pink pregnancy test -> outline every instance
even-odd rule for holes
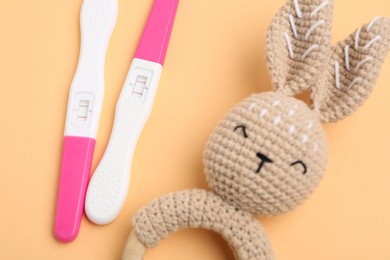
[[[92,177],[87,192],[85,210],[89,219],[96,224],[108,224],[116,218],[121,210],[127,196],[130,178],[130,171],[133,154],[140,134],[151,112],[164,62],[176,13],[179,0],[155,0],[151,13],[126,79],[116,107],[114,123],[110,139],[102,159]]]
[[[108,43],[117,19],[117,0],[84,0],[81,11],[80,19],[81,37],[81,45],[77,69],[71,87],[69,96],[62,156],[60,179],[57,202],[54,233],[57,239],[63,242],[69,242],[75,239],[78,235],[83,212],[86,191],[89,178],[96,137],[99,123],[104,93],[104,65]]]

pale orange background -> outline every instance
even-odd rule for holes
[[[0,221],[0,259],[119,259],[125,240],[131,229],[131,218],[138,209],[154,198],[172,191],[191,188],[207,188],[202,168],[202,152],[209,135],[220,118],[235,104],[252,93],[270,90],[271,83],[264,59],[265,33],[269,20],[285,0],[182,0],[180,5],[172,39],[153,112],[137,146],[133,164],[130,191],[125,206],[118,219],[109,226],[95,226],[84,217],[79,236],[72,244],[60,244],[52,235],[64,123],[69,88],[77,63],[79,48],[79,13],[82,0],[0,0],[0,7]],[[294,212],[275,218],[260,218],[271,240],[278,259],[310,260],[361,259],[390,259],[389,237],[390,231],[390,59],[387,59],[375,90],[368,102],[353,116],[339,123],[326,126],[330,149],[329,166],[321,186],[305,204]],[[119,18],[109,46],[106,65],[106,93],[93,166],[94,170],[107,144],[113,120],[114,107],[153,0],[119,0]],[[234,259],[226,244],[219,236],[207,231],[185,230],[170,236],[156,248],[147,252],[146,259]],[[377,15],[390,16],[390,0],[359,1],[353,0],[335,0],[334,39],[339,40]]]

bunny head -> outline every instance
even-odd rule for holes
[[[327,162],[327,144],[325,134],[321,124],[336,121],[349,115],[362,105],[371,92],[386,54],[390,47],[390,18],[376,18],[357,30],[343,41],[331,47],[331,32],[333,5],[332,0],[288,0],[273,19],[267,34],[267,62],[273,79],[274,91],[250,96],[232,109],[216,128],[210,138],[205,151],[204,161],[206,173],[210,188],[225,200],[236,207],[255,214],[276,215],[287,212],[302,204],[317,187],[323,176]],[[310,106],[294,97],[305,90],[310,91],[311,102]]]

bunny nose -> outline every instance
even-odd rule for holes
[[[257,156],[261,161],[257,170],[256,173],[259,173],[264,165],[266,164],[264,163],[273,163],[273,161],[267,157],[267,156],[261,153],[257,153]]]

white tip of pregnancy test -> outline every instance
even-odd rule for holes
[[[84,0],[81,12],[81,25],[83,29],[86,29],[101,33],[106,33],[111,31],[115,25],[117,19],[118,7],[118,0]]]
[[[85,211],[87,216],[93,223],[101,225],[109,224],[116,219],[121,210],[127,195],[128,187],[128,173],[124,175],[123,170],[119,170],[115,165],[102,163],[96,170],[90,182],[87,192],[85,206]]]

